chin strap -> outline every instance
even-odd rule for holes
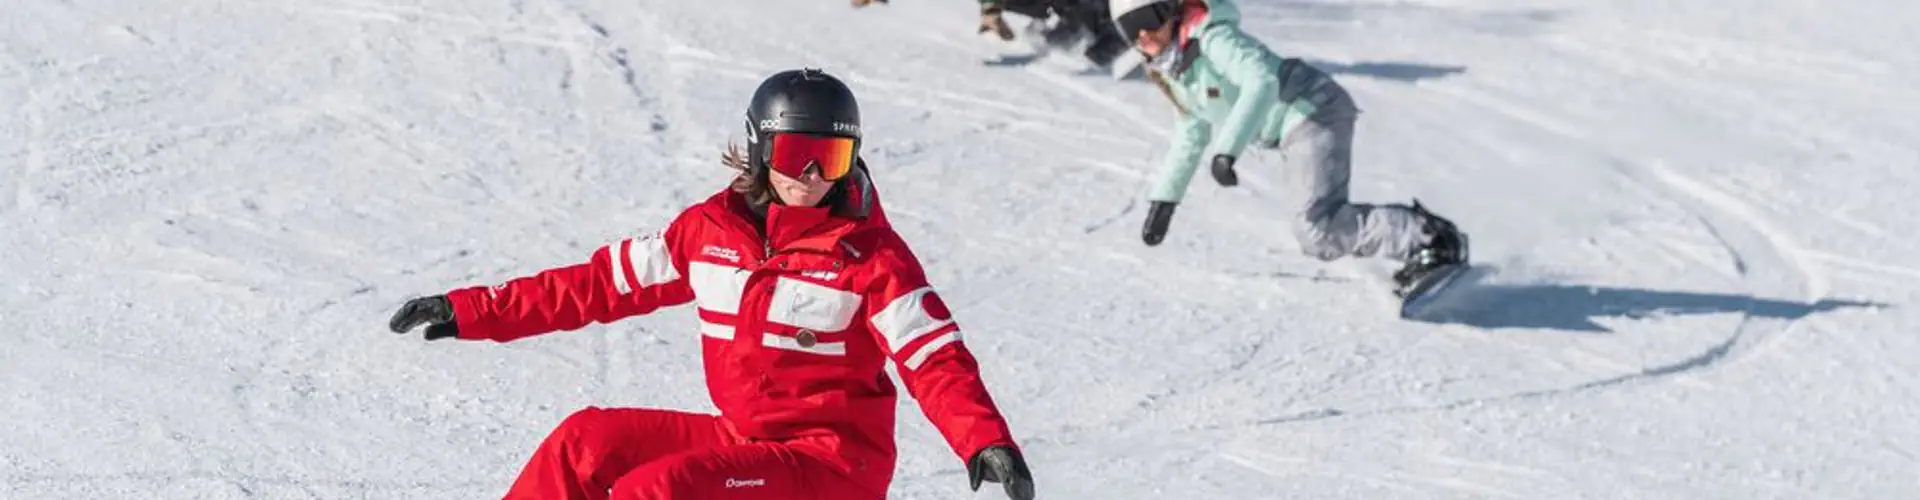
[[[856,158],[856,165],[848,174],[837,182],[832,191],[822,202],[830,206],[834,215],[857,219],[864,219],[871,213],[873,196],[870,174],[867,166],[862,158]]]

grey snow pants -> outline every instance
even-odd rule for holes
[[[1281,158],[1283,199],[1291,212],[1293,231],[1305,254],[1328,261],[1346,257],[1382,257],[1402,259],[1430,238],[1423,231],[1423,219],[1407,204],[1358,204],[1350,202],[1349,193],[1351,149],[1358,110],[1350,95],[1336,83],[1329,81],[1314,92],[1327,92],[1321,98],[1326,104],[1288,133],[1275,145]]]

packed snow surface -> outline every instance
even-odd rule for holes
[[[784,68],[818,66],[846,79],[860,96],[867,134],[863,147],[891,216],[948,300],[1031,461],[1041,499],[1290,498],[1892,499],[1920,497],[1920,142],[1920,53],[1908,48],[1920,4],[1908,1],[1240,0],[1246,28],[1279,51],[1331,70],[1363,107],[1354,159],[1356,201],[1426,203],[1471,233],[1478,269],[1433,319],[1397,319],[1382,260],[1319,261],[1300,254],[1288,222],[1294,208],[1272,152],[1246,154],[1236,189],[1198,177],[1163,246],[1140,243],[1144,191],[1167,145],[1175,111],[1147,84],[1082,70],[1066,55],[1023,64],[988,63],[1015,48],[976,36],[974,2],[902,0],[855,11],[843,0],[171,0],[8,0],[0,20],[0,440],[0,498],[498,498],[551,426],[582,406],[645,406],[708,411],[691,308],[504,344],[423,340],[386,332],[386,318],[404,299],[583,261],[598,246],[660,225],[728,180],[718,159],[759,79]],[[968,492],[963,464],[905,397],[894,499],[1001,498],[998,489]]]

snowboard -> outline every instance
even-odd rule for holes
[[[1406,287],[1394,291],[1400,302],[1400,319],[1413,319],[1425,312],[1458,283],[1460,277],[1472,266],[1468,261],[1441,267],[1408,284]]]

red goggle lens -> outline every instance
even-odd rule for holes
[[[804,176],[808,168],[817,165],[821,176],[827,180],[838,180],[849,173],[854,162],[854,138],[792,133],[774,134],[771,143],[769,164],[772,169],[790,177],[798,178]]]

